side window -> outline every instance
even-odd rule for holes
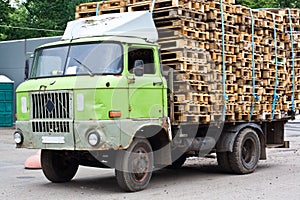
[[[128,57],[128,69],[130,73],[133,73],[134,64],[136,60],[142,60],[144,64],[144,74],[155,74],[154,55],[153,55],[154,53],[152,49],[143,49],[133,48],[129,48]]]

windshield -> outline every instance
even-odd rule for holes
[[[97,43],[79,44],[67,46],[61,46],[41,49],[36,52],[31,78],[46,77],[69,75],[83,75],[87,74],[91,75],[98,74],[121,74],[123,66],[122,45],[115,43],[103,43]]]

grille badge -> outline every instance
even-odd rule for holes
[[[53,109],[54,111],[55,106],[51,99],[48,99],[47,103],[46,104],[46,108],[49,113],[52,113]]]

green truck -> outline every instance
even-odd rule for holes
[[[16,91],[17,107],[17,118],[14,138],[18,148],[42,149],[41,154],[41,161],[44,174],[50,181],[58,183],[70,181],[75,175],[80,165],[95,167],[104,167],[115,168],[117,181],[120,187],[126,191],[137,191],[146,188],[151,178],[153,171],[164,167],[175,168],[181,167],[188,156],[204,156],[211,153],[216,153],[218,162],[223,170],[230,173],[245,174],[254,172],[260,159],[266,159],[266,146],[280,147],[287,146],[288,142],[284,142],[284,125],[289,118],[268,121],[201,123],[190,122],[178,123],[174,121],[173,70],[164,71],[160,59],[160,46],[144,35],[151,32],[146,26],[147,31],[117,32],[115,28],[111,32],[98,35],[91,31],[87,31],[87,27],[92,24],[91,29],[98,25],[90,21],[85,26],[79,25],[85,30],[76,36],[76,24],[71,24],[67,29],[62,41],[44,45],[36,49],[33,64],[27,80],[18,86]],[[130,19],[136,27],[136,20],[141,21],[139,26],[152,23],[152,33],[156,33],[153,21],[144,22],[142,16],[151,19],[149,12],[138,12],[137,16]],[[111,21],[103,20],[103,15],[100,22],[105,26]],[[125,29],[132,27],[128,22]],[[109,15],[110,16],[118,16],[122,14]]]

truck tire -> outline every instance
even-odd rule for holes
[[[222,171],[226,172],[227,173],[232,173],[232,170],[230,165],[229,160],[228,152],[217,152],[217,159],[218,165]]]
[[[116,167],[115,171],[116,177],[118,184],[124,191],[131,192],[142,190],[146,188],[151,178],[154,162],[153,154],[151,145],[147,139],[139,139],[135,138],[129,148],[125,151],[118,152],[116,159]]]
[[[254,130],[250,128],[246,128],[241,131],[237,136],[234,142],[233,148],[233,152],[228,152],[229,162],[231,168],[233,173],[240,174],[245,174],[252,173],[256,168],[259,160],[261,148],[260,150],[260,142],[259,138],[257,134]]]
[[[58,183],[69,182],[75,175],[77,171],[79,166],[78,162],[69,155],[70,154],[65,152],[67,151],[47,150],[42,150],[41,155],[41,163],[43,172],[47,179],[51,181],[51,182]]]

